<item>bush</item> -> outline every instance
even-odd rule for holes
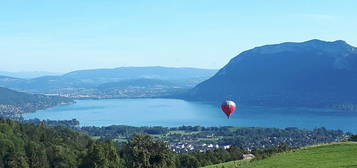
[[[357,142],[357,135],[352,135],[349,140],[350,141]]]

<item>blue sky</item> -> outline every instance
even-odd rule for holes
[[[304,41],[312,39],[320,39],[330,41],[343,39],[352,45],[357,46],[357,1],[351,0],[299,0],[295,1],[279,0],[190,0],[134,0],[128,1],[118,0],[0,0],[0,71],[41,71],[64,72],[81,69],[100,68],[110,68],[124,66],[165,66],[211,68],[221,68],[232,58],[241,52],[261,45],[291,41]]]

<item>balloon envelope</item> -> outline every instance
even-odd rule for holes
[[[227,101],[223,102],[221,106],[222,110],[227,116],[228,118],[235,112],[236,108],[236,104],[232,101]]]

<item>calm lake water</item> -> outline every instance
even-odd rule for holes
[[[170,127],[186,125],[215,126],[243,126],[266,127],[284,128],[289,127],[308,128],[310,129],[323,126],[330,129],[339,129],[352,132],[357,134],[357,112],[352,112],[329,109],[291,108],[279,108],[252,106],[240,106],[231,119],[227,119],[225,115],[220,109],[220,105],[215,105],[196,102],[191,102],[175,99],[111,99],[109,100],[77,100],[77,104],[59,106],[29,114],[24,115],[25,119],[35,118],[57,120],[64,120],[75,119],[79,120],[82,126],[97,126],[120,125],[143,126],[166,126]]]

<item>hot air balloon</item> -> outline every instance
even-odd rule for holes
[[[232,101],[228,101],[230,100],[223,102],[221,106],[222,111],[226,114],[227,118],[231,118],[230,117],[234,112],[236,109],[236,104]]]

